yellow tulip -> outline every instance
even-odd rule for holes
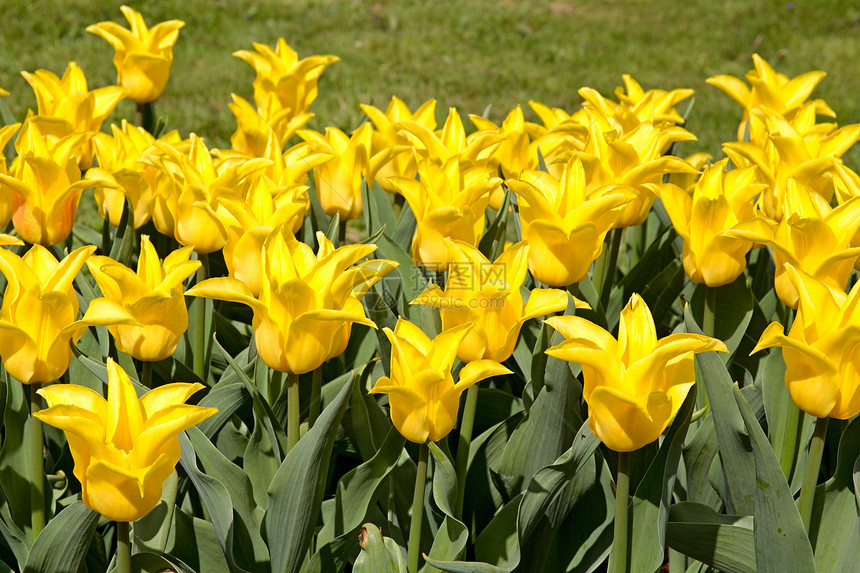
[[[195,251],[201,254],[211,253],[224,247],[227,234],[224,218],[231,217],[219,201],[224,197],[239,196],[238,188],[244,179],[265,168],[270,162],[264,158],[247,159],[231,162],[223,161],[216,164],[209,150],[200,138],[191,133],[190,149],[186,156],[175,147],[163,142],[154,143],[160,155],[148,154],[141,157],[141,161],[162,171],[169,179],[168,184],[159,187],[155,200],[154,219],[156,227],[161,233],[174,236],[179,243],[185,246],[193,246]]]
[[[785,381],[793,400],[798,407],[809,414],[821,418],[847,419],[860,413],[860,372],[857,360],[857,349],[860,342],[860,283],[856,284],[847,296],[843,290],[833,287],[786,263],[786,273],[799,294],[798,312],[787,335],[779,323],[773,322],[766,328],[753,352],[772,347],[781,347],[786,366]]]
[[[243,282],[235,278],[214,278],[202,282],[187,291],[186,295],[232,301],[248,305],[254,312],[252,324],[258,354],[268,366],[278,371],[299,374],[313,370],[345,350],[353,323],[376,327],[366,316],[360,298],[372,284],[396,266],[396,262],[385,260],[371,260],[355,265],[357,261],[376,250],[376,245],[348,245],[335,249],[320,231],[316,234],[320,246],[316,256],[308,246],[296,240],[289,231],[281,227],[268,238],[263,251],[263,279],[259,296],[255,297]]]
[[[316,194],[325,213],[330,216],[338,214],[341,220],[355,219],[363,214],[361,195],[362,178],[370,183],[374,180],[378,171],[398,154],[407,149],[402,146],[387,147],[373,154],[372,145],[373,130],[370,123],[363,123],[350,137],[337,128],[329,127],[323,135],[311,130],[300,130],[298,133],[315,151],[328,154],[331,158],[316,166],[313,172]]]
[[[757,54],[753,54],[754,69],[745,74],[749,87],[739,78],[728,75],[718,75],[707,79],[706,82],[725,92],[744,108],[744,114],[737,131],[737,141],[749,141],[760,144],[764,142],[766,130],[762,122],[751,112],[756,109],[768,108],[779,114],[789,117],[803,105],[816,86],[827,75],[821,71],[808,72],[790,79],[782,73],[778,73],[762,58]],[[835,117],[835,114],[823,100],[814,100],[815,114]]]
[[[456,109],[452,107],[441,130],[436,131],[421,122],[414,120],[403,120],[398,123],[400,134],[408,139],[419,159],[430,159],[441,165],[445,164],[452,158],[457,158],[464,169],[479,167],[487,167],[491,155],[503,139],[496,130],[474,132],[467,137],[463,123]]]
[[[155,167],[138,162],[138,159],[148,152],[156,140],[148,132],[123,120],[121,127],[111,125],[113,136],[101,133],[95,135],[93,142],[99,165],[88,170],[84,179],[102,182],[105,187],[97,187],[94,193],[100,216],[108,215],[111,225],[118,226],[125,208],[126,196],[130,199],[133,210],[134,227],[139,228],[151,219],[155,193],[161,173]],[[176,145],[180,142],[178,132],[172,131],[159,138],[159,141]]]
[[[584,279],[593,261],[600,255],[606,234],[616,223],[628,204],[639,196],[634,189],[621,185],[614,185],[589,197],[586,193],[587,186],[583,166],[575,155],[566,165],[560,179],[542,171],[525,171],[520,179],[510,179],[505,183],[518,195],[523,237],[529,241],[529,270],[538,281],[551,286],[565,287]]]
[[[470,324],[463,324],[443,331],[432,340],[412,322],[399,318],[394,331],[388,328],[383,329],[391,344],[391,363],[390,376],[380,377],[369,392],[387,394],[389,398],[390,412],[393,424],[406,439],[419,444],[444,438],[452,429],[457,419],[460,395],[469,387],[482,380],[497,375],[507,374],[511,371],[494,360],[478,360],[466,363],[459,372],[459,379],[455,384],[451,371],[459,347],[471,328]]]
[[[753,110],[753,116],[761,119],[767,130],[764,144],[745,142],[726,143],[723,147],[726,154],[736,166],[755,166],[762,182],[767,183],[768,187],[761,195],[759,202],[767,215],[777,220],[784,217],[782,192],[785,188],[785,180],[791,177],[822,196],[827,202],[831,201],[835,190],[833,178],[838,160],[860,137],[860,123],[837,128],[834,123],[816,124],[814,105],[810,103],[800,107],[791,123],[780,115],[768,110]]]
[[[182,283],[202,265],[199,260],[189,260],[192,250],[190,246],[172,252],[161,262],[147,235],[141,237],[141,248],[136,272],[108,257],[96,256],[87,259],[87,265],[104,297],[127,310],[140,323],[135,325],[117,325],[108,327],[116,342],[117,349],[143,361],[160,361],[172,355],[180,338],[188,328],[188,315],[183,294]]]
[[[473,326],[460,344],[457,355],[464,363],[485,358],[501,362],[511,356],[522,326],[529,319],[564,310],[567,305],[567,293],[553,289],[532,289],[524,305],[521,289],[526,274],[529,249],[526,240],[510,246],[492,263],[475,247],[464,242],[445,240],[449,253],[448,277],[444,291],[434,284],[430,285],[411,303],[439,308],[444,331],[466,323]],[[585,302],[577,301],[577,308],[589,308]]]
[[[607,447],[618,452],[634,451],[656,440],[668,425],[681,406],[695,382],[693,354],[708,351],[728,351],[721,341],[706,336],[679,333],[658,339],[651,312],[639,295],[634,294],[621,313],[618,340],[605,330],[578,316],[550,317],[546,322],[564,336],[565,341],[547,350],[548,355],[564,360],[581,364],[584,379],[583,394],[589,410],[589,426]]]
[[[301,128],[315,115],[310,113],[292,114],[290,109],[281,108],[274,94],[269,94],[264,107],[256,109],[246,100],[232,93],[233,103],[228,104],[237,121],[237,129],[231,137],[231,146],[235,150],[253,157],[264,157],[269,133],[273,132],[277,137],[279,142],[279,150]]]
[[[107,358],[108,382],[107,400],[93,390],[79,385],[52,385],[38,391],[46,400],[49,407],[33,414],[40,420],[65,432],[74,462],[74,475],[81,484],[83,503],[109,520],[125,522],[135,521],[150,512],[160,500],[163,485],[179,460],[181,451],[178,434],[215,414],[218,408],[184,404],[192,395],[205,386],[198,383],[171,383],[149,391],[139,398],[128,376],[112,359]]]
[[[30,117],[29,121],[38,124],[41,133],[52,138],[62,138],[69,135],[100,131],[102,123],[126,95],[125,89],[115,86],[111,86],[88,91],[86,76],[75,62],[70,62],[61,79],[49,70],[39,70],[33,73],[21,72],[31,86],[36,96],[38,109],[37,115]],[[93,150],[88,143],[76,152],[80,169],[86,169],[91,165]]]
[[[257,75],[253,83],[255,100],[258,109],[266,108],[269,94],[274,94],[281,109],[288,109],[291,117],[305,113],[316,98],[318,91],[317,82],[326,67],[338,61],[338,57],[330,55],[321,56],[317,55],[299,60],[298,55],[281,37],[274,51],[270,46],[254,42],[255,52],[245,50],[234,52],[234,55],[254,67]]]
[[[683,265],[688,276],[695,282],[714,287],[730,283],[743,273],[746,266],[746,253],[754,246],[749,240],[726,236],[724,232],[740,222],[751,219],[755,216],[753,200],[766,185],[756,183],[756,176],[754,168],[726,170],[728,160],[724,160],[705,169],[692,191],[688,192],[673,184],[664,185],[660,192],[663,204],[678,234],[684,239],[683,252]]]
[[[832,288],[844,290],[855,260],[860,254],[860,248],[851,246],[851,241],[860,227],[860,197],[854,198],[833,209],[822,197],[789,177],[786,184],[784,209],[788,215],[778,222],[763,216],[756,217],[738,224],[732,229],[725,232],[726,236],[739,238],[771,247],[776,267],[775,276],[775,290],[781,301],[792,308],[797,308],[799,296],[784,269],[784,264],[788,263],[820,280]]]
[[[595,121],[589,126],[589,133],[584,151],[576,154],[583,166],[590,196],[614,191],[612,185],[626,185],[636,190],[638,197],[627,204],[619,219],[614,224],[615,229],[638,225],[644,222],[657,195],[663,176],[672,173],[696,173],[696,169],[680,158],[663,154],[674,142],[696,140],[692,134],[680,127],[666,124],[659,126],[643,123],[620,136],[614,131],[605,132],[600,129],[599,122]]]
[[[83,188],[99,186],[99,182],[82,180],[75,155],[92,134],[88,133],[72,134],[53,141],[42,136],[37,125],[28,121],[23,125],[15,144],[18,155],[11,165],[8,174],[0,172],[0,182],[10,190],[14,207],[12,219],[18,235],[27,242],[50,246],[65,240],[70,233],[76,217],[77,208]]]
[[[12,190],[10,189],[0,180],[0,227],[5,227],[10,222],[16,206]],[[0,150],[5,150],[7,145],[17,132],[21,126],[20,122],[0,128]],[[0,151],[0,175],[9,175],[6,163],[6,154]]]
[[[82,320],[76,320],[79,308],[78,300],[72,284],[75,277],[96,246],[88,246],[77,249],[58,262],[50,252],[40,245],[34,245],[22,258],[5,249],[0,249],[0,271],[5,275],[8,282],[0,311],[0,356],[8,373],[24,384],[52,382],[60,378],[68,368],[72,355],[70,342],[76,342],[90,325],[135,324],[137,320],[121,307],[104,299],[93,299]]]
[[[361,108],[373,124],[375,128],[372,138],[372,152],[376,154],[385,149],[396,146],[403,147],[404,151],[398,154],[389,162],[382,166],[377,172],[375,178],[381,184],[387,177],[396,176],[411,178],[417,173],[417,164],[415,153],[410,149],[406,149],[411,144],[408,136],[400,131],[401,122],[408,121],[415,122],[431,131],[435,130],[437,125],[435,114],[436,100],[429,100],[423,104],[413,113],[401,99],[394,96],[384,112],[376,107],[361,103]]]
[[[170,20],[148,28],[141,14],[127,6],[121,6],[121,10],[131,26],[130,30],[114,22],[108,21],[86,27],[87,31],[105,39],[115,50],[113,61],[118,75],[117,84],[127,90],[127,97],[138,104],[150,102],[158,98],[164,89],[168,80],[173,59],[173,47],[179,37],[179,30],[186,24],[179,20]]]
[[[430,159],[420,160],[418,166],[419,180],[396,177],[387,180],[392,187],[403,196],[411,208],[417,220],[417,226],[411,249],[414,263],[432,270],[443,271],[447,268],[448,250],[442,239],[447,238],[459,240],[475,246],[483,233],[485,214],[490,190],[499,183],[499,179],[489,175],[485,169],[477,168],[468,170],[462,167],[457,157],[451,157],[441,165]]]

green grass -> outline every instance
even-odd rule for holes
[[[687,126],[700,140],[681,149],[681,153],[703,150],[719,155],[720,143],[732,139],[742,111],[729,97],[704,83],[706,78],[721,72],[741,76],[751,67],[750,54],[757,52],[789,77],[816,68],[829,74],[814,94],[833,106],[841,125],[860,121],[860,81],[855,59],[860,50],[860,10],[836,0],[787,3],[783,0],[674,1],[616,0],[519,1],[512,0],[416,1],[252,0],[241,2],[219,0],[128,2],[151,23],[173,18],[184,20],[170,81],[158,105],[158,114],[167,116],[168,126],[205,136],[210,145],[225,146],[236,124],[227,106],[232,92],[251,99],[254,70],[230,54],[258,42],[273,44],[282,35],[301,55],[336,54],[342,59],[323,74],[311,126],[319,130],[328,125],[349,129],[361,120],[359,102],[384,107],[392,95],[399,95],[413,108],[431,97],[438,100],[437,115],[443,120],[447,106],[456,106],[462,114],[481,113],[491,105],[490,118],[499,122],[514,105],[527,106],[529,99],[573,110],[581,102],[576,90],[587,85],[609,96],[627,72],[648,88],[694,88],[697,100]],[[117,3],[94,0],[5,0],[0,38],[0,85],[13,93],[6,101],[20,119],[36,101],[19,71],[44,68],[61,73],[70,59],[78,62],[87,74],[91,88],[113,83],[112,49],[103,40],[85,32],[86,25],[109,19],[124,22]],[[133,104],[123,101],[115,117],[132,117]]]

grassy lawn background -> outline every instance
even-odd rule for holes
[[[588,85],[609,96],[627,72],[647,88],[695,88],[695,106],[687,126],[700,140],[682,147],[681,154],[701,150],[719,155],[720,143],[732,139],[742,111],[727,95],[704,83],[707,76],[723,73],[741,76],[752,67],[750,55],[757,52],[789,77],[817,68],[829,73],[815,93],[834,108],[842,125],[860,121],[860,73],[856,59],[860,51],[860,9],[847,0],[782,1],[768,0],[694,0],[522,1],[506,0],[420,1],[246,0],[156,0],[127,3],[142,13],[149,24],[172,18],[184,19],[168,89],[157,103],[157,113],[167,116],[168,126],[205,136],[210,146],[226,146],[236,123],[228,107],[231,91],[251,100],[253,69],[230,54],[258,42],[273,44],[281,35],[303,56],[332,53],[342,59],[323,74],[311,126],[321,130],[329,124],[350,130],[362,118],[359,102],[385,107],[392,95],[398,95],[413,109],[427,99],[436,98],[438,119],[444,119],[447,106],[456,106],[462,114],[481,113],[490,105],[489,117],[498,123],[514,105],[522,104],[529,119],[537,119],[527,106],[529,99],[573,111],[579,104],[578,88]],[[36,101],[19,71],[45,68],[61,74],[69,60],[77,61],[88,77],[90,89],[115,82],[111,49],[105,41],[84,31],[87,25],[110,19],[126,24],[117,3],[100,0],[3,0],[3,27],[0,38],[0,86],[13,93],[5,101],[20,119]],[[133,103],[122,102],[114,117],[132,117]],[[847,163],[860,170],[860,153],[852,151]]]

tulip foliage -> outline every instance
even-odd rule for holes
[[[628,74],[611,97],[584,86],[580,108],[566,110],[531,101],[493,120],[450,107],[442,122],[436,100],[408,103],[395,96],[384,110],[367,104],[362,125],[310,129],[311,104],[325,95],[330,54],[302,58],[283,40],[233,53],[249,65],[246,93],[231,97],[237,128],[226,148],[183,125],[165,132],[164,120],[112,121],[112,109],[126,97],[148,114],[182,61],[172,55],[184,23],[178,20],[147,25],[143,14],[123,6],[130,29],[110,20],[86,28],[112,45],[118,85],[93,87],[73,61],[61,78],[45,69],[23,73],[39,105],[0,130],[0,190],[2,301],[0,308],[0,571],[174,571],[183,573],[474,572],[848,572],[860,561],[860,421],[860,176],[842,156],[860,137],[860,125],[838,125],[831,107],[810,97],[823,71],[788,78],[755,54],[745,79],[718,75],[707,81],[739,103],[737,141],[684,158],[674,151],[696,138],[684,125],[692,89],[645,89]],[[98,231],[76,219],[81,204],[98,211],[104,226]]]

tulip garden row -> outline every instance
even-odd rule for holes
[[[108,21],[86,28],[115,47],[117,85],[90,90],[82,70],[70,62],[62,78],[48,71],[23,72],[39,103],[20,124],[0,100],[5,125],[0,134],[0,216],[7,225],[0,250],[4,290],[0,319],[2,446],[0,450],[0,571],[235,572],[659,572],[845,572],[860,558],[860,429],[855,418],[860,410],[860,287],[854,286],[860,266],[860,176],[839,158],[860,138],[860,124],[840,127],[826,102],[809,99],[823,72],[788,78],[756,55],[745,79],[719,75],[707,81],[740,103],[737,140],[723,144],[724,159],[674,156],[675,143],[696,139],[683,125],[691,90],[645,90],[629,75],[611,98],[582,87],[582,107],[569,111],[529,102],[540,123],[527,121],[519,106],[499,125],[472,114],[470,130],[453,107],[439,125],[433,100],[413,110],[396,97],[386,110],[362,106],[368,120],[353,131],[304,129],[320,76],[336,56],[298,57],[285,41],[235,53],[256,70],[252,102],[234,95],[235,132],[229,149],[209,149],[202,137],[165,131],[153,104],[167,84],[181,20],[148,27],[140,13],[123,6],[130,28]],[[75,222],[79,201],[91,189],[105,224],[101,233]],[[103,125],[123,97],[138,104],[137,124]]]

